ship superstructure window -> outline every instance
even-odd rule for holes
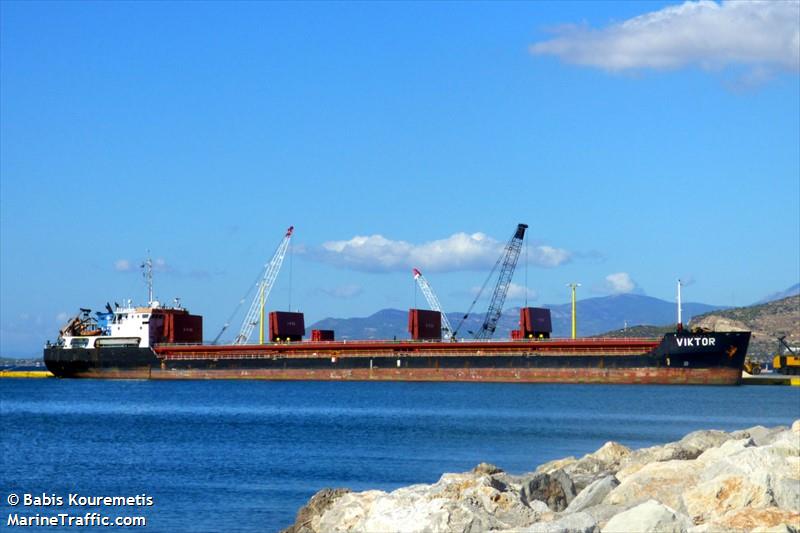
[[[85,348],[88,344],[88,339],[82,338],[73,338],[70,343],[71,348]]]

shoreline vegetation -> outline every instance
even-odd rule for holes
[[[596,451],[579,458],[570,457],[545,463],[529,474],[512,475],[491,464],[481,463],[468,473],[445,473],[437,483],[412,485],[388,493],[376,490],[353,492],[348,489],[324,489],[316,493],[299,511],[295,522],[282,533],[359,532],[463,532],[494,531],[524,533],[686,532],[690,533],[725,532],[800,533],[800,419],[788,427],[755,427],[732,432],[702,430],[693,432],[673,443],[633,450],[616,442],[608,442]]]

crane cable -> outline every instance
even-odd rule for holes
[[[460,322],[453,333],[453,336],[455,339],[457,334],[471,313],[476,304],[480,298],[489,281],[491,280],[494,274],[501,262],[504,256],[505,255],[501,254],[484,282],[475,298],[471,304],[469,308],[462,318]],[[471,331],[468,333],[472,333]]]
[[[216,345],[220,338],[230,325],[230,324],[239,312],[242,306],[249,297],[254,288],[258,287],[262,275],[260,270],[254,282],[247,291],[245,295],[241,298],[234,310],[224,324],[221,330],[212,342],[212,345]]]

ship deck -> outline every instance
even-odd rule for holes
[[[661,339],[645,338],[586,338],[582,339],[555,339],[508,341],[363,341],[306,341],[283,343],[229,345],[187,345],[165,344],[157,345],[154,349],[159,358],[169,360],[192,359],[250,359],[360,357],[398,356],[411,357],[441,357],[531,355],[633,355],[647,353],[659,345]]]

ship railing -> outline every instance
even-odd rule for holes
[[[521,352],[517,351],[507,352],[502,350],[481,352],[466,353],[459,351],[437,350],[427,350],[423,352],[384,352],[362,351],[349,352],[345,354],[338,352],[311,352],[305,351],[277,353],[273,352],[232,352],[224,353],[207,351],[166,353],[162,357],[169,360],[218,360],[241,359],[305,359],[352,358],[365,358],[378,357],[391,359],[409,357],[461,357],[473,355],[483,357],[521,356],[528,357],[571,356],[600,356],[595,352],[591,350],[580,351],[563,347],[557,349],[542,351]],[[631,348],[627,349],[612,349],[604,350],[601,356],[645,355],[641,350]]]
[[[385,339],[347,339],[328,341],[314,341],[306,339],[300,341],[282,342],[252,343],[233,345],[220,344],[215,346],[236,346],[250,348],[261,346],[301,346],[305,344],[310,344],[335,347],[339,345],[356,344],[364,345],[389,346],[399,344],[415,344],[419,345],[449,343],[454,345],[465,344],[483,344],[490,345],[502,343],[525,344],[573,342],[577,344],[605,344],[609,342],[618,342],[627,344],[644,343],[658,343],[662,338],[646,337],[589,337],[574,339],[563,337],[553,337],[546,339],[462,339],[454,341],[443,340]],[[154,346],[163,347],[200,346],[209,346],[208,342],[198,343],[158,343]]]

